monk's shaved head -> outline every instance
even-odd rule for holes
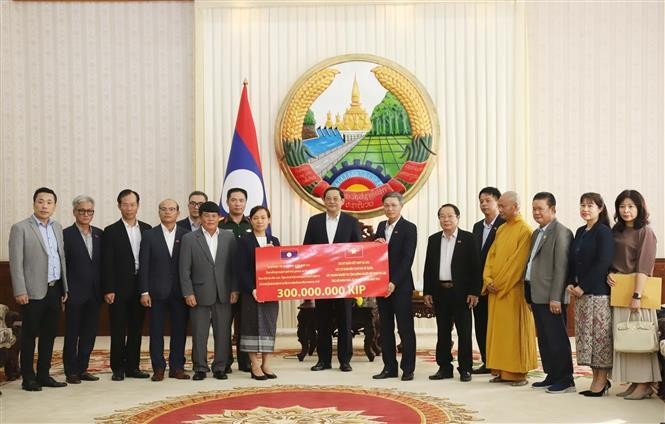
[[[506,191],[508,192],[504,192],[500,198],[508,202],[517,204],[519,207],[520,203],[520,199],[518,193],[514,191]]]
[[[499,213],[502,218],[507,221],[510,221],[514,218],[519,214],[520,205],[520,201],[519,196],[516,192],[512,191],[508,191],[503,193],[499,199],[498,203]]]

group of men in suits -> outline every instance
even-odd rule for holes
[[[189,216],[178,222],[179,206],[175,200],[166,199],[159,203],[160,224],[153,228],[137,219],[140,195],[131,189],[122,190],[116,199],[122,218],[102,230],[92,225],[95,202],[90,196],[78,196],[72,201],[75,223],[64,230],[52,217],[58,201],[54,190],[42,186],[33,194],[33,215],[11,226],[9,242],[10,270],[15,298],[23,313],[23,329],[21,347],[22,389],[39,392],[43,387],[58,387],[100,379],[87,371],[96,336],[100,304],[103,300],[109,305],[112,381],[121,381],[126,377],[147,378],[151,375],[139,369],[141,334],[146,310],[150,311],[150,354],[154,381],[162,381],[167,364],[164,358],[164,325],[168,318],[171,326],[170,351],[168,360],[169,378],[190,379],[184,370],[187,320],[192,319],[194,380],[202,380],[207,372],[207,340],[211,321],[215,340],[215,360],[212,367],[215,378],[225,379],[229,364],[231,304],[237,302],[238,288],[232,269],[236,245],[233,233],[219,230],[220,215],[218,204],[208,201],[204,192],[196,191],[189,195]],[[66,319],[63,359],[67,383],[57,381],[49,374],[54,340],[61,310],[65,309]],[[39,341],[37,371],[32,367],[37,337]]]

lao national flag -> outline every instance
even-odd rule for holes
[[[220,201],[220,208],[224,215],[228,215],[226,200],[227,191],[232,188],[239,187],[247,191],[248,197],[245,212],[246,216],[253,207],[258,205],[267,206],[267,201],[265,190],[255,127],[247,96],[247,82],[245,81],[243,87],[231,149],[227,165]]]

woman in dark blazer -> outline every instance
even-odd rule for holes
[[[580,199],[580,216],[586,221],[586,225],[578,228],[570,248],[568,293],[575,298],[575,324],[577,364],[592,367],[593,378],[590,389],[579,393],[592,398],[605,395],[611,386],[608,375],[612,368],[613,360],[612,315],[610,304],[610,288],[606,281],[614,254],[614,242],[605,203],[598,193],[584,193]]]
[[[279,304],[275,301],[267,302],[257,302],[256,297],[256,262],[255,249],[267,246],[279,246],[279,240],[265,232],[270,223],[270,212],[265,206],[256,206],[251,209],[249,217],[252,228],[252,232],[246,234],[239,240],[240,246],[238,258],[240,267],[241,313],[242,318],[240,328],[240,350],[248,353],[251,367],[251,378],[259,380],[263,380],[276,378],[269,365],[269,360],[274,349]],[[259,362],[259,353],[262,357]]]

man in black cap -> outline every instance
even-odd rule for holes
[[[194,380],[203,380],[208,370],[207,355],[207,343],[211,319],[214,339],[214,358],[212,366],[213,376],[218,379],[227,379],[225,370],[230,352],[230,339],[231,305],[238,301],[238,283],[235,276],[231,271],[236,252],[236,242],[232,232],[218,230],[219,214],[219,206],[213,202],[205,202],[200,207],[201,229],[183,235],[180,253],[180,277],[182,293],[186,303],[191,308],[190,315],[192,330],[193,360]]]

